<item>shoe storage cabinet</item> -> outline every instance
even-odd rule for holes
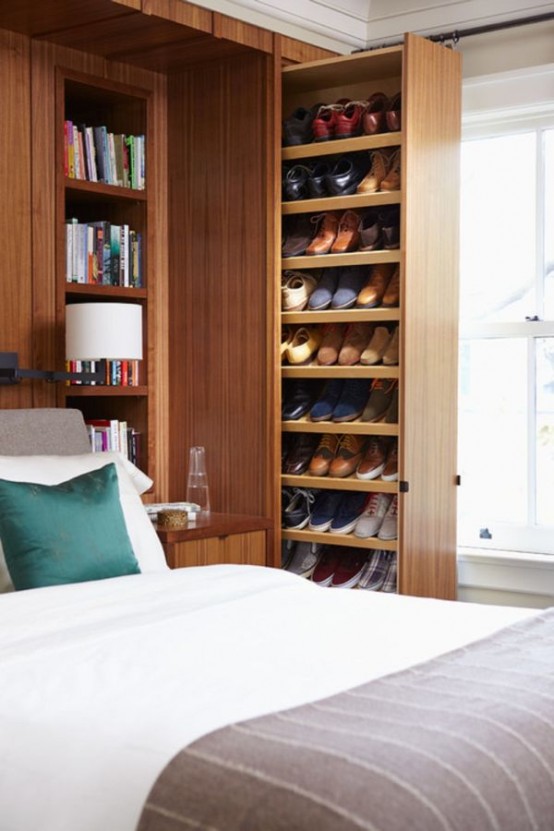
[[[359,538],[355,535],[282,528],[282,539],[358,548],[396,551],[399,592],[455,597],[455,452],[457,272],[456,254],[457,144],[459,137],[459,55],[409,35],[404,46],[283,69],[283,119],[300,107],[308,109],[318,102],[333,103],[342,98],[361,102],[380,90],[391,97],[402,90],[401,130],[283,147],[281,155],[283,165],[333,160],[345,154],[366,154],[386,148],[401,149],[401,188],[397,191],[333,196],[284,202],[282,206],[283,228],[293,215],[354,210],[358,212],[398,205],[400,212],[400,248],[281,258],[281,271],[296,270],[315,275],[329,268],[364,267],[370,275],[372,265],[397,263],[400,270],[400,299],[397,307],[386,307],[288,311],[281,311],[280,326],[322,327],[327,323],[365,322],[400,328],[399,365],[322,366],[317,363],[317,350],[306,365],[281,364],[282,384],[302,378],[317,391],[329,378],[395,379],[398,383],[399,407],[398,423],[355,421],[334,423],[310,421],[309,413],[298,419],[281,421],[282,441],[287,433],[348,434],[394,437],[398,440],[399,470],[398,481],[362,480],[353,475],[343,478],[303,475],[281,475],[281,487],[398,494],[398,539]]]

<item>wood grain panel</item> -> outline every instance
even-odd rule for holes
[[[265,480],[274,473],[268,460],[267,411],[267,373],[274,371],[268,361],[266,294],[269,285],[266,256],[267,228],[265,187],[266,159],[265,136],[266,108],[264,57],[253,56],[238,62],[207,66],[172,77],[169,83],[169,145],[171,152],[170,203],[170,451],[172,458],[170,499],[183,498],[190,445],[205,445],[213,510],[265,515]]]
[[[405,194],[401,246],[406,251],[401,305],[405,312],[401,324],[403,340],[400,420],[403,425],[403,436],[400,446],[400,467],[402,478],[410,483],[409,493],[401,495],[401,535],[403,555],[400,573],[400,589],[415,594],[454,598],[456,594],[455,524],[456,520],[456,448],[457,410],[458,230],[461,68],[459,55],[446,48],[414,36],[406,36],[403,90],[403,130],[408,138],[404,146],[402,180]]]
[[[24,36],[0,30],[0,108],[2,115],[0,122],[0,214],[0,249],[2,253],[1,297],[0,310],[1,351],[18,351],[20,366],[29,367],[32,360],[32,288],[31,243],[28,220],[31,208],[30,157],[31,150],[30,109],[29,40]],[[0,386],[0,408],[32,407],[32,387],[25,382],[16,386]]]
[[[275,34],[276,47],[276,51],[278,51],[283,64],[292,63],[303,63],[330,58],[336,56],[335,52],[318,47],[287,36]]]
[[[146,15],[151,15],[166,19],[187,27],[208,33],[213,31],[213,12],[193,4],[179,0],[142,0],[142,12]]]
[[[122,5],[127,7],[136,11],[140,11],[142,4],[142,0],[112,0],[110,1],[116,5]]]
[[[24,33],[30,36],[35,37],[48,33],[53,36],[55,32],[62,31],[70,25],[90,25],[100,20],[110,19],[114,20],[114,25],[122,29],[121,20],[129,15],[135,14],[135,2],[130,9],[128,3],[123,4],[106,0],[49,0],[49,2],[37,2],[37,0],[18,0],[18,2],[4,2],[0,4],[0,27]]]
[[[268,53],[272,53],[273,49],[273,33],[267,30],[235,19],[219,13],[214,13],[214,18],[213,33],[216,38],[223,38],[250,47],[256,50]]]

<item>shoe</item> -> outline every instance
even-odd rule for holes
[[[377,591],[381,589],[386,578],[389,568],[391,552],[383,550],[375,550],[370,556],[359,580],[357,588],[361,589]]]
[[[295,435],[290,447],[284,464],[282,470],[285,475],[302,475],[307,470],[318,443],[318,438],[317,434],[305,433],[300,433]]]
[[[339,222],[337,215],[332,212],[325,212],[311,217],[311,222],[316,224],[316,231],[305,251],[306,255],[323,255],[329,253],[337,237]]]
[[[366,445],[366,437],[357,435],[347,434],[340,437],[336,450],[335,455],[330,464],[329,473],[331,477],[343,478],[349,476],[354,473],[363,456]]]
[[[317,492],[300,488],[294,488],[292,497],[289,503],[283,512],[283,523],[286,529],[297,530],[304,528],[309,523],[312,506],[316,498]]]
[[[325,546],[324,551],[318,565],[314,571],[312,577],[312,581],[318,585],[324,587],[330,586],[332,580],[335,572],[339,565],[342,554],[342,548],[335,546]]]
[[[369,497],[367,493],[361,492],[345,492],[331,523],[329,530],[330,534],[349,534],[354,528],[358,520],[363,513]]]
[[[321,559],[323,552],[323,545],[318,543],[311,543],[307,541],[297,542],[295,549],[287,567],[287,570],[302,577],[307,578],[311,577]]]
[[[344,104],[348,104],[348,99],[341,99],[334,104],[324,104],[320,106],[316,115],[313,120],[313,130],[314,142],[318,142],[331,140],[335,138],[335,130],[338,114],[342,111]]]
[[[311,171],[307,165],[297,164],[288,169],[283,179],[282,188],[284,201],[293,201],[305,199],[309,197],[308,182]]]
[[[389,101],[388,97],[383,92],[376,92],[369,97],[367,106],[362,118],[362,125],[364,134],[371,135],[382,132],[386,129],[386,123],[385,112],[388,107]]]
[[[281,328],[281,338],[280,349],[281,359],[285,355],[288,348],[291,345],[294,333],[294,329],[290,326],[284,324]]]
[[[334,434],[323,434],[309,464],[308,473],[312,476],[326,476],[329,471],[330,465],[334,458],[340,438]]]
[[[316,278],[310,273],[289,270],[284,272],[281,288],[282,306],[282,311],[303,311],[307,305],[310,296],[313,292],[317,284]]]
[[[367,346],[372,336],[373,328],[372,323],[356,322],[348,325],[341,348],[338,355],[338,364],[341,366],[352,366],[360,362],[360,358]]]
[[[314,503],[312,508],[308,526],[311,531],[323,532],[327,531],[330,527],[334,517],[338,510],[344,496],[344,492],[333,490],[325,490],[320,492]]]
[[[294,334],[291,343],[286,350],[286,358],[290,364],[304,364],[309,361],[318,349],[321,342],[321,330],[314,326],[312,327],[299,327]]]
[[[384,481],[398,481],[398,444],[396,438],[390,445],[386,457],[386,459],[381,472],[381,479]]]
[[[389,552],[390,555],[387,573],[384,581],[381,587],[381,591],[386,592],[397,592],[397,558],[395,552]]]
[[[345,549],[340,558],[334,572],[330,585],[330,587],[348,589],[356,586],[362,574],[367,558],[367,553],[362,550],[351,550]]]
[[[400,278],[399,267],[397,266],[394,271],[385,291],[382,300],[382,305],[388,307],[394,307],[399,305],[400,297]]]
[[[356,478],[363,480],[373,480],[382,474],[384,470],[387,457],[387,445],[384,439],[378,436],[371,436],[368,440],[368,444],[364,454],[356,471]]]
[[[340,157],[326,178],[326,189],[330,196],[337,196],[350,195],[355,193],[358,186],[366,174],[368,166],[363,157],[359,158],[353,155]]]
[[[393,497],[391,494],[383,493],[371,493],[363,513],[357,522],[353,532],[356,537],[364,539],[376,536],[383,523],[384,519]]]
[[[377,250],[383,248],[383,241],[381,227],[378,217],[378,213],[376,209],[369,209],[363,213],[360,228],[360,238],[359,251],[362,252]]]
[[[363,352],[360,358],[360,362],[364,365],[374,365],[380,363],[382,360],[391,338],[389,330],[384,326],[376,326],[374,333],[367,347]]]
[[[396,382],[393,392],[392,399],[387,410],[385,417],[385,422],[387,423],[398,424],[398,383]]]
[[[399,361],[399,327],[396,326],[389,340],[384,353],[382,359],[384,365],[398,365]]]
[[[282,126],[283,146],[292,146],[310,143],[313,139],[313,121],[319,109],[322,105],[318,103],[309,109],[302,107],[297,108],[289,117],[284,120]]]
[[[337,362],[347,327],[346,324],[338,323],[327,323],[322,328],[323,337],[317,355],[318,364],[326,366],[331,366]]]
[[[386,177],[390,162],[390,153],[385,150],[376,150],[371,153],[371,165],[369,170],[357,186],[357,193],[366,194],[374,193],[380,190],[382,182]]]
[[[347,210],[342,215],[338,224],[338,229],[336,237],[331,246],[330,250],[332,254],[341,254],[357,250],[360,240],[359,228],[361,222],[361,218],[358,212],[351,210]]]
[[[331,304],[332,309],[339,310],[350,308],[356,304],[360,291],[366,280],[367,270],[363,267],[347,267],[340,270],[340,272],[335,292],[332,297]]]
[[[290,564],[295,550],[296,542],[291,540],[283,540],[281,547],[281,569],[287,569]]]
[[[333,422],[348,422],[353,421],[359,418],[363,412],[370,393],[371,386],[371,382],[366,379],[346,379],[339,399],[337,402],[332,414],[332,418]]]
[[[286,217],[287,221],[284,225],[284,232],[282,248],[282,257],[287,258],[303,255],[311,241],[313,234],[313,227],[309,219],[306,215],[301,214],[293,217]]]
[[[399,92],[390,99],[385,115],[387,127],[390,132],[401,131],[401,93]]]
[[[380,190],[388,192],[399,190],[401,183],[401,163],[400,148],[394,152],[389,161],[389,166],[385,177],[380,184]]]
[[[334,130],[334,135],[335,139],[348,138],[361,135],[363,127],[362,122],[363,115],[367,106],[367,102],[353,101],[349,101],[337,114]]]
[[[341,269],[334,267],[327,269],[322,269],[322,275],[316,288],[308,300],[308,309],[313,311],[326,309],[331,303],[336,290]]]
[[[327,177],[331,172],[331,168],[327,162],[322,161],[315,164],[311,171],[307,182],[307,186],[310,198],[322,198],[328,196],[327,185]]]
[[[382,540],[393,540],[397,538],[398,512],[398,496],[394,495],[385,515],[377,536]]]
[[[292,385],[287,385],[282,406],[282,420],[286,421],[291,420],[297,420],[306,414],[309,410],[313,401],[313,396],[304,379],[295,379]]]
[[[320,395],[311,408],[309,413],[310,419],[314,422],[327,421],[331,420],[335,409],[341,397],[344,388],[345,380],[336,378],[338,379],[331,379],[326,382]]]
[[[356,304],[357,308],[373,308],[381,304],[390,281],[392,278],[395,266],[389,263],[382,263],[372,267],[369,274],[369,278],[366,283],[361,289],[357,297]]]
[[[286,509],[290,503],[293,497],[294,493],[292,488],[285,487],[281,489],[281,522],[284,526],[284,514]]]
[[[397,379],[375,378],[372,383],[369,398],[361,415],[361,420],[365,422],[375,422],[380,420],[386,415],[393,398],[394,392],[397,387]]]
[[[398,206],[394,206],[379,212],[379,220],[383,237],[383,246],[385,250],[393,250],[399,248],[400,244],[400,212]]]

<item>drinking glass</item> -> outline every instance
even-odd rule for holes
[[[199,505],[203,516],[209,515],[210,511],[210,502],[208,481],[206,469],[206,458],[205,448],[201,446],[190,447],[189,456],[189,463],[187,485],[186,500]]]

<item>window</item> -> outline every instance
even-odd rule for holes
[[[459,544],[463,546],[554,554],[554,130],[551,119],[543,125],[511,132],[505,126],[502,134],[469,139],[462,144],[460,329],[459,468],[463,481],[459,491]]]

